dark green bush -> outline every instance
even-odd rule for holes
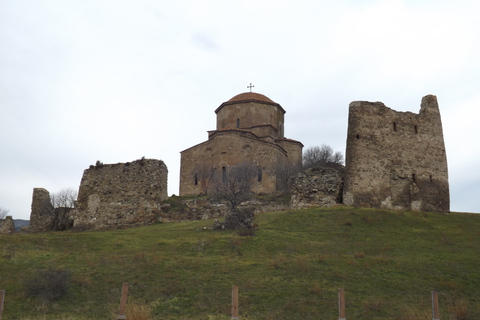
[[[27,296],[36,298],[43,302],[49,303],[64,297],[67,293],[70,286],[71,278],[70,270],[50,268],[51,269],[38,270],[34,276],[26,280],[25,285],[25,291]]]

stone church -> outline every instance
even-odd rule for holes
[[[197,175],[198,167],[202,166],[210,168],[218,174],[227,171],[229,167],[245,162],[253,164],[257,167],[258,172],[253,189],[255,193],[272,193],[277,191],[275,168],[278,164],[301,166],[303,144],[298,141],[284,138],[284,116],[286,112],[281,105],[273,101],[264,95],[252,92],[245,92],[237,95],[220,105],[215,111],[217,119],[216,124],[216,130],[208,131],[208,140],[182,151],[181,152],[180,185],[179,195],[195,195],[203,193],[204,191]]]

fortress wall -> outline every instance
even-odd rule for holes
[[[96,228],[117,227],[127,225],[139,225],[153,223],[160,212],[161,202],[168,197],[167,188],[168,169],[162,160],[142,159],[134,162],[92,166],[84,171],[80,186],[74,214],[74,226],[85,224],[91,224]]]
[[[449,212],[449,194],[447,161],[440,114],[436,97],[429,95],[422,99],[421,108],[418,114],[410,112],[397,112],[387,107],[381,102],[370,102],[358,101],[350,103],[349,114],[346,159],[346,170],[343,200],[345,205],[394,209],[419,210]]]

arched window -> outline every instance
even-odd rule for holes
[[[257,181],[260,182],[262,181],[263,175],[262,170],[259,166],[257,174]]]
[[[240,120],[241,119],[237,118],[237,128],[240,128]]]

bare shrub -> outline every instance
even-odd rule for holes
[[[203,194],[207,195],[209,191],[211,185],[214,180],[215,176],[215,168],[212,166],[204,162],[199,162],[197,163],[196,163],[193,169],[193,177],[195,181],[195,185],[200,184],[202,191]]]
[[[213,183],[213,189],[214,197],[220,200],[226,200],[232,210],[242,203],[250,199],[252,195],[251,190],[254,179],[258,173],[258,167],[252,163],[247,162],[243,162],[235,166],[229,168],[223,167],[221,173],[216,174]]]
[[[294,178],[297,173],[302,169],[298,166],[294,165],[285,159],[283,159],[276,162],[273,169],[276,179],[276,186],[277,192],[285,193],[290,192],[292,187]]]
[[[153,319],[152,314],[152,310],[150,306],[144,302],[140,301],[132,301],[134,302],[129,302],[126,307],[126,319],[133,320],[149,320]]]
[[[70,270],[50,268],[51,269],[37,270],[36,274],[25,281],[25,291],[27,296],[36,298],[44,303],[50,303],[63,297],[68,293],[71,281],[71,275]]]
[[[316,166],[323,165],[328,163],[343,164],[343,154],[340,152],[336,152],[329,146],[324,143],[321,147],[317,146],[311,147],[305,150],[302,160],[304,169],[310,168]]]
[[[5,219],[5,218],[7,215],[9,211],[10,210],[5,209],[1,207],[0,208],[0,219]]]
[[[372,319],[374,318],[381,312],[382,308],[382,303],[379,301],[363,301],[362,304],[362,310],[365,317]]]
[[[73,208],[78,195],[76,190],[71,188],[65,188],[57,192],[50,195],[50,201],[54,208]]]
[[[255,228],[251,227],[253,228],[241,228],[237,230],[237,234],[240,236],[254,236],[256,235],[256,231]]]

